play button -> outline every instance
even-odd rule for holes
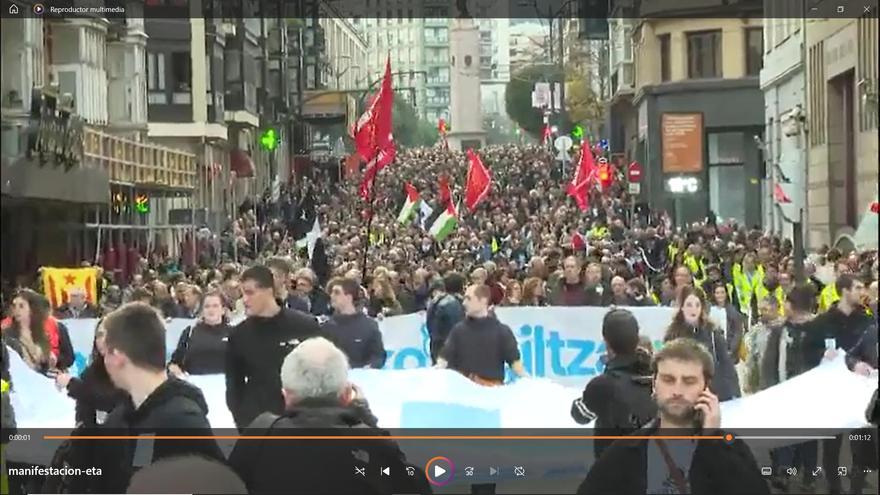
[[[444,486],[452,481],[454,474],[454,463],[449,459],[442,456],[437,456],[428,461],[425,468],[426,477],[431,484],[435,486]]]

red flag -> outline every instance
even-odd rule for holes
[[[372,188],[372,184],[379,171],[393,161],[396,155],[396,151],[392,134],[393,93],[391,75],[390,56],[386,61],[385,73],[379,92],[371,102],[367,110],[359,119],[352,131],[357,151],[367,163],[364,177],[360,187],[360,195],[368,201]]]
[[[580,210],[585,212],[588,208],[589,193],[596,176],[597,168],[588,142],[585,138],[582,143],[581,148],[581,157],[579,161],[579,165],[575,175],[567,188],[567,194],[574,198]]]
[[[448,207],[452,202],[452,198],[450,189],[448,176],[444,174],[439,178],[439,182],[440,204],[444,207]]]
[[[578,232],[574,232],[571,239],[572,249],[577,252],[586,250],[586,240],[584,236]]]
[[[778,203],[783,204],[788,204],[793,203],[791,199],[784,191],[780,184],[776,183],[774,187],[774,198]]]
[[[482,162],[480,157],[470,148],[467,153],[469,159],[470,165],[467,178],[465,202],[467,209],[473,212],[478,204],[488,195],[491,187],[491,177],[489,172]]]

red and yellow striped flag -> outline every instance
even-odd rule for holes
[[[97,304],[97,295],[98,272],[96,268],[65,268],[43,267],[42,274],[43,290],[52,307],[56,308],[68,302],[68,291],[73,288],[82,287],[85,291],[87,300],[93,304]]]

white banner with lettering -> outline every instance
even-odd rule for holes
[[[548,379],[566,386],[583,387],[591,378],[602,372],[600,357],[605,352],[601,332],[602,321],[609,308],[597,307],[563,307],[535,308],[524,307],[520,308],[498,308],[497,317],[512,329],[518,340],[524,366],[531,376]],[[402,369],[430,367],[429,339],[424,313],[385,318],[379,323],[388,357],[385,369]],[[641,334],[649,337],[659,347],[674,310],[666,307],[629,307],[639,322]],[[63,320],[69,331],[76,355],[76,370],[84,367],[91,351],[96,319]],[[167,352],[169,359],[181,334],[194,320],[174,319],[167,322]],[[727,327],[723,311],[713,309],[712,318],[721,328]]]

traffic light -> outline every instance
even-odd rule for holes
[[[260,144],[264,150],[269,151],[274,151],[276,148],[280,140],[280,137],[274,128],[270,128],[265,130],[262,134],[260,138]]]
[[[613,177],[612,176],[611,166],[607,163],[599,164],[598,171],[598,178],[600,183],[603,188],[607,188],[611,185]]]
[[[150,208],[149,197],[145,194],[138,194],[135,199],[135,209],[139,214],[144,215],[148,214],[150,212]]]
[[[571,135],[575,140],[579,141],[583,140],[585,133],[583,126],[579,124],[576,124],[573,129],[571,133]]]

